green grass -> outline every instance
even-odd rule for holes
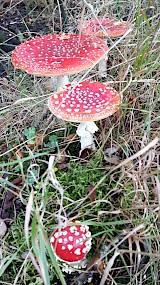
[[[93,16],[112,16],[131,21],[133,25],[133,31],[110,51],[107,63],[107,75],[103,82],[111,84],[118,92],[123,91],[123,99],[121,109],[111,117],[96,123],[100,130],[95,134],[96,150],[83,159],[79,157],[80,144],[77,135],[71,140],[68,136],[75,134],[77,124],[68,123],[52,117],[47,106],[47,99],[56,89],[56,83],[52,89],[48,78],[34,77],[18,70],[14,70],[10,61],[10,53],[2,52],[0,59],[5,65],[7,78],[0,78],[1,105],[0,110],[0,191],[1,217],[5,207],[4,203],[8,193],[15,193],[14,199],[7,202],[9,206],[7,211],[11,216],[3,218],[7,226],[7,231],[4,236],[0,236],[0,284],[54,285],[59,284],[79,284],[72,281],[77,278],[80,284],[91,284],[88,279],[91,269],[77,270],[70,275],[62,271],[64,265],[56,259],[50,247],[49,239],[53,230],[62,222],[73,219],[81,221],[89,226],[92,234],[92,247],[87,257],[87,262],[92,264],[92,283],[99,284],[102,277],[116,250],[120,252],[112,265],[106,278],[106,284],[130,284],[135,285],[140,284],[155,285],[159,284],[160,260],[160,249],[159,234],[160,230],[159,213],[160,198],[159,193],[159,142],[148,149],[141,155],[136,155],[140,149],[144,149],[159,134],[160,124],[158,77],[159,73],[158,2],[142,1],[133,2],[115,1],[96,1],[90,6],[83,1],[67,1],[65,11],[67,18],[67,23],[63,24],[63,15],[59,15],[59,7],[51,1],[36,1],[23,1],[23,5],[16,3],[3,4],[0,11],[3,18],[7,10],[11,18],[17,10],[21,11],[21,17],[17,23],[14,31],[7,25],[8,36],[17,37],[22,42],[31,37],[33,32],[40,34],[60,32],[62,28],[72,33],[82,16],[86,19]],[[101,81],[97,73],[98,68],[94,67],[89,73],[85,72],[70,77],[70,81],[89,79]],[[101,275],[94,262],[98,255],[103,261],[105,266],[101,270]],[[49,173],[48,164],[52,156],[56,156],[52,166],[52,178]],[[94,187],[94,195],[89,195],[89,186]],[[117,39],[109,40],[110,47],[116,43]],[[109,148],[115,148],[115,153],[108,154]],[[24,207],[17,208],[19,202],[23,202]],[[21,183],[16,184],[16,178],[20,178]],[[82,9],[85,3],[86,7],[83,16]],[[38,137],[43,138],[39,144]],[[83,270],[86,274],[84,282]],[[4,25],[3,31],[7,31]]]

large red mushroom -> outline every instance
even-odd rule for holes
[[[50,77],[57,76],[57,88],[61,87],[68,83],[68,75],[74,74],[90,68],[106,55],[108,48],[106,44],[100,38],[90,37],[85,35],[69,34],[50,34],[48,35],[40,36],[27,41],[23,43],[16,47],[12,54],[12,58],[11,59],[14,67],[25,71],[30,74],[33,74],[39,76],[48,76]]]
[[[116,90],[109,86],[105,84],[97,82],[83,81],[84,82],[68,84],[57,93],[48,98],[48,105],[51,112],[57,117],[67,121],[76,122],[80,122],[80,125],[78,126],[77,133],[81,139],[81,151],[87,147],[94,148],[93,133],[98,130],[97,125],[93,122],[107,117],[113,114],[119,109],[120,105],[120,96]]]

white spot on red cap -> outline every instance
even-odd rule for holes
[[[89,231],[87,231],[85,235],[86,235],[87,239],[89,237],[91,237],[91,232]]]
[[[77,227],[75,226],[71,226],[69,230],[72,234],[73,233],[76,231],[77,231]]]
[[[85,255],[86,252],[88,252],[88,248],[86,247],[85,246],[82,250],[82,251]]]
[[[57,239],[59,237],[59,233],[57,231],[54,235],[55,238]]]
[[[70,113],[70,112],[73,110],[69,108],[67,109],[65,110]]]
[[[81,231],[84,232],[87,230],[88,230],[88,227],[87,229],[85,225],[82,225],[80,228]]]
[[[70,251],[71,250],[73,249],[73,245],[69,244],[68,243],[67,247]]]
[[[85,245],[86,247],[90,247],[91,242],[89,241],[91,240],[87,240],[86,242],[85,240]]]
[[[50,241],[52,244],[55,240],[56,239],[52,236],[51,235]]]
[[[73,240],[73,236],[69,236],[68,239],[68,240],[72,242]]]
[[[80,248],[77,248],[74,252],[75,255],[80,255],[81,253],[81,252]]]

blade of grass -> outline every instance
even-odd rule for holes
[[[50,281],[49,277],[48,266],[46,255],[46,249],[47,249],[53,265],[58,276],[61,281],[62,285],[66,285],[66,283],[59,266],[55,257],[52,251],[50,244],[47,239],[46,234],[40,222],[40,219],[37,213],[35,212],[34,211],[34,216],[32,222],[32,226],[31,237],[32,247],[38,261],[40,268],[41,275],[40,275],[43,280],[45,285],[50,285]]]
[[[0,277],[1,277],[7,268],[11,263],[12,261],[16,259],[17,255],[18,252],[17,252],[13,254],[9,257],[8,261],[4,264],[2,266],[1,264],[0,273]]]
[[[115,250],[114,254],[107,263],[107,265],[103,273],[102,278],[100,284],[100,285],[104,285],[107,278],[111,269],[112,269],[114,262],[117,257],[120,253]]]
[[[41,269],[43,273],[44,278],[45,276],[46,285],[50,285],[50,281],[48,269],[48,264],[46,256],[46,251],[43,239],[43,234],[41,229],[40,227],[39,232],[39,258],[41,262],[40,261],[41,267]]]
[[[138,27],[139,31],[140,30],[141,18],[141,0],[138,0],[138,4],[137,11],[136,23]]]
[[[13,260],[16,260],[18,254],[24,246],[24,245],[26,242],[26,241],[23,243],[22,244],[18,249],[17,252],[16,252],[11,255],[10,255],[7,257],[3,259],[3,262],[4,264],[1,263],[0,268],[0,277],[4,274],[5,270],[6,270]],[[5,260],[7,260],[7,258],[8,258],[8,261],[5,262]]]
[[[53,265],[58,276],[62,284],[63,285],[67,285],[65,281],[64,277],[60,268],[56,259],[49,243],[50,242],[45,241],[45,243],[50,259],[51,257],[52,265]]]
[[[66,285],[66,283],[61,270],[59,266],[56,258],[51,248],[51,246],[46,233],[40,224],[41,228],[41,231],[43,239],[43,244],[44,242],[45,248],[46,248],[50,258],[52,262],[53,267],[54,267],[57,274],[62,284],[62,285]]]
[[[0,186],[4,187],[5,184],[13,188],[19,190],[17,191],[21,191],[21,188],[18,187],[14,184],[5,179],[1,178]]]
[[[32,209],[34,196],[34,192],[32,188],[31,192],[26,208],[25,222],[24,229],[25,236],[28,247],[29,248],[30,248],[29,243],[29,225]],[[41,271],[38,264],[35,259],[35,258],[31,251],[30,253],[30,257],[37,271],[43,280],[43,277],[41,275]]]
[[[22,163],[29,160],[42,156],[46,155],[49,153],[47,152],[42,152],[44,153],[40,153],[30,156],[20,159],[17,159],[17,160],[5,163],[1,163],[0,166],[0,167],[9,166],[20,163],[21,162]]]

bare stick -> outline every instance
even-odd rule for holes
[[[116,258],[120,253],[116,251],[115,252],[113,256],[112,256],[108,262],[103,274],[100,284],[100,285],[104,285],[104,284],[106,280],[113,265]]]

